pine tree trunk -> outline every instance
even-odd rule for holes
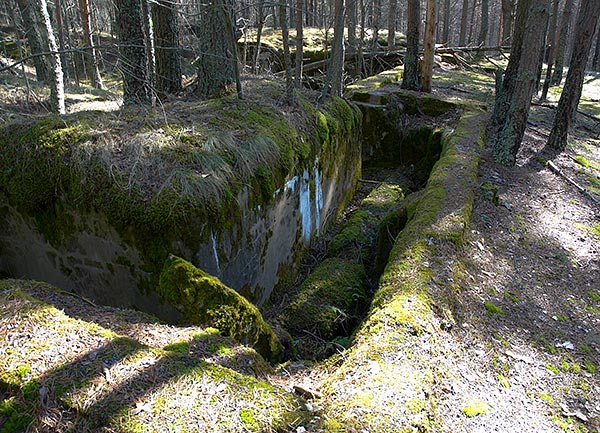
[[[264,4],[263,0],[259,0],[257,4],[257,35],[256,46],[254,55],[254,59],[252,67],[252,71],[254,74],[258,73],[260,54],[261,44],[262,32],[264,24]]]
[[[444,10],[443,23],[442,38],[441,43],[448,45],[450,42],[450,0],[444,0]]]
[[[592,69],[595,71],[600,71],[600,29],[597,33],[596,44],[594,58],[593,56]]]
[[[344,65],[344,45],[343,41],[344,31],[344,0],[335,0],[334,7],[335,18],[334,29],[334,37],[332,47],[332,53],[327,72],[325,83],[320,99],[323,100],[330,96],[339,96],[342,94]]]
[[[198,35],[199,41],[199,48],[200,54],[197,60],[197,88],[196,92],[201,96],[210,98],[215,97],[225,91],[226,87],[235,81],[232,58],[227,41],[223,36],[225,33],[225,24],[217,5],[212,1],[202,6],[200,31]]]
[[[155,0],[151,6],[152,17],[154,33],[156,65],[156,72],[155,83],[156,89],[159,94],[177,94],[182,90],[181,75],[182,77],[179,47],[179,36],[176,9],[177,5],[173,0]]]
[[[94,48],[91,36],[92,32],[91,26],[90,15],[88,0],[80,0],[80,15],[82,23],[84,45],[91,48],[85,48],[84,60],[86,64],[86,71],[93,87],[98,89],[102,89],[103,85],[99,70],[97,59],[96,49]]]
[[[60,56],[61,58],[61,64],[63,67],[63,72],[68,79],[66,53],[65,54],[66,49],[65,40],[63,19],[62,6],[62,0],[55,0],[55,9],[56,23],[58,39],[58,46],[61,52]]]
[[[461,15],[461,22],[459,38],[459,46],[466,46],[467,40],[466,41],[467,31],[468,9],[468,0],[463,0]]]
[[[401,87],[410,90],[420,90],[419,73],[418,60],[419,62],[419,35],[420,13],[420,0],[408,0],[407,21],[407,50],[404,62],[404,73]]]
[[[547,65],[545,78],[541,96],[540,98],[541,102],[546,100],[550,84],[556,51],[556,47],[555,43],[556,39],[556,28],[558,24],[558,8],[560,0],[554,0],[550,24],[547,41]]]
[[[435,0],[427,0],[426,7],[426,24],[424,36],[423,59],[423,65],[421,73],[421,87],[423,92],[431,93],[431,85],[435,50],[436,10]]]
[[[580,7],[574,37],[578,44],[574,44],[566,81],[559,102],[551,133],[548,142],[548,146],[557,149],[564,150],[567,144],[567,137],[569,128],[580,99],[585,75],[585,68],[600,14],[600,0],[583,0]]]
[[[154,44],[153,26],[151,16],[151,12],[149,2],[151,0],[141,0],[141,6],[144,37],[144,44],[146,51],[148,78],[151,90],[155,89],[155,80],[156,62]],[[154,100],[154,92],[151,92],[151,100]]]
[[[42,40],[44,52],[54,53],[48,55],[50,66],[49,72],[50,74],[50,103],[52,112],[58,114],[66,114],[65,106],[64,81],[61,59],[58,53],[58,48],[52,27],[47,5],[46,0],[35,0],[37,10],[39,30]]]
[[[147,64],[147,52],[145,48],[145,39],[143,31],[143,24],[141,0],[115,0],[117,23],[117,31],[119,39],[120,66],[123,77],[123,105],[150,104],[151,100],[150,85]]]
[[[519,63],[518,72],[514,80],[514,86],[505,121],[494,145],[493,152],[494,158],[499,162],[505,165],[515,165],[516,157],[522,141],[526,127],[529,109],[535,87],[539,53],[543,50],[544,42],[544,27],[547,23],[548,15],[548,6],[546,0],[532,0],[523,39],[522,53]]]
[[[489,30],[489,0],[482,0],[481,21],[481,25],[478,40],[479,46],[485,46],[487,42],[487,38]]]
[[[283,51],[283,58],[285,79],[286,91],[286,99],[289,105],[294,102],[294,86],[292,74],[291,56],[290,55],[288,21],[286,16],[287,12],[287,0],[280,0],[279,10],[280,22],[282,31]]]
[[[357,46],[357,42],[356,25],[357,21],[356,4],[356,0],[350,0],[347,2],[346,13],[346,19],[348,30],[348,47],[350,52],[356,52]]]
[[[496,93],[494,110],[491,122],[498,133],[499,130],[505,122],[510,101],[513,94],[515,80],[518,69],[522,51],[524,34],[530,7],[532,0],[519,0],[517,8],[515,23],[515,30],[512,39],[511,51],[508,64],[502,82],[501,91]]]
[[[38,30],[35,16],[36,14],[34,6],[30,2],[30,0],[17,0],[17,4],[23,21],[24,30],[32,55],[44,52],[42,38]],[[50,79],[50,75],[48,63],[44,56],[37,56],[33,58],[36,71],[36,78],[38,82],[48,83]]]
[[[559,85],[562,80],[564,65],[565,53],[569,37],[570,28],[571,24],[572,10],[574,6],[574,0],[566,0],[563,11],[560,24],[560,30],[556,44],[557,46],[557,50],[555,60],[555,66],[552,78],[552,85]]]
[[[296,87],[301,88],[302,86],[303,57],[303,29],[304,7],[304,0],[296,0],[296,42],[295,65],[295,77]]]
[[[387,46],[388,50],[393,50],[395,47],[396,20],[397,10],[397,0],[390,0],[389,4],[388,27],[388,31]]]
[[[512,16],[514,8],[514,0],[502,0],[502,28],[501,45],[506,45],[510,44],[511,40],[512,33],[513,27],[513,21]]]

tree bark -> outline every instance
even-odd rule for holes
[[[554,0],[550,24],[547,41],[547,63],[546,74],[540,100],[545,102],[550,85],[556,50],[556,28],[558,24],[558,8],[560,0]]]
[[[592,69],[595,71],[600,71],[600,29],[597,33],[596,44],[594,58],[593,56]]]
[[[451,5],[450,4],[450,0],[445,0],[444,3],[443,27],[442,32],[442,36],[441,43],[446,45],[450,44],[450,19],[451,15],[450,10]]]
[[[407,51],[404,63],[404,73],[401,87],[410,90],[420,90],[419,73],[418,63],[419,59],[419,35],[420,13],[420,0],[408,0],[407,21]]]
[[[151,5],[152,19],[153,23],[156,66],[155,83],[156,89],[159,94],[177,94],[182,90],[181,75],[181,61],[179,49],[179,36],[176,11],[177,3],[172,0],[155,0]]]
[[[502,28],[501,45],[506,45],[510,44],[513,28],[513,20],[514,0],[502,0],[502,6],[501,4],[502,12]]]
[[[423,59],[423,65],[421,73],[421,85],[422,91],[430,93],[435,50],[436,10],[436,5],[435,0],[427,0],[426,7],[426,24],[424,36]]]
[[[512,39],[511,51],[508,64],[502,80],[501,91],[496,93],[494,110],[491,121],[494,128],[499,132],[499,130],[505,122],[510,101],[513,94],[515,80],[518,69],[522,51],[524,34],[530,7],[532,0],[519,0],[517,8],[515,24],[515,30]]]
[[[145,48],[145,39],[143,31],[143,24],[141,0],[115,0],[117,24],[117,31],[119,38],[120,67],[123,77],[123,105],[151,104],[151,89],[149,79],[147,63],[147,52]]]
[[[494,145],[493,152],[494,158],[499,162],[505,165],[515,165],[516,157],[522,141],[526,127],[529,109],[535,86],[539,54],[542,50],[544,42],[543,38],[544,30],[548,17],[548,6],[546,0],[532,0],[523,39],[522,54],[519,61],[518,72],[514,80],[514,86],[509,105],[506,119]]]
[[[565,84],[559,101],[555,118],[548,142],[548,146],[560,150],[564,150],[567,144],[567,137],[569,128],[580,99],[582,90],[585,72],[585,68],[600,14],[600,0],[585,0],[581,2],[574,37],[578,44],[574,44],[573,51]]]
[[[262,32],[264,24],[264,0],[259,0],[257,4],[257,35],[256,46],[254,55],[254,59],[252,67],[252,71],[255,75],[258,71],[260,55],[261,43]]]
[[[461,22],[459,38],[459,45],[461,46],[465,46],[467,41],[466,40],[467,31],[468,9],[468,0],[463,0],[461,15]]]
[[[35,7],[27,0],[17,0],[17,4],[23,21],[23,29],[27,39],[32,54],[35,54],[44,52],[42,38],[38,30]],[[36,71],[36,77],[37,81],[47,83],[50,79],[50,75],[48,63],[44,56],[34,57],[34,64]]]
[[[397,0],[390,0],[389,4],[388,25],[387,49],[391,51],[395,48],[396,19],[397,9]]]
[[[90,48],[85,48],[84,60],[86,67],[86,73],[93,87],[98,89],[102,89],[103,85],[98,66],[96,48],[95,50],[91,35],[92,33],[88,0],[80,0],[80,17],[82,22],[83,38],[85,46]]]
[[[484,46],[486,45],[487,38],[489,30],[489,0],[482,0],[481,11],[481,25],[478,40],[479,45]]]
[[[335,0],[334,7],[335,18],[334,31],[334,37],[332,47],[332,59],[328,66],[326,79],[324,87],[319,100],[324,100],[328,97],[340,96],[342,94],[344,63],[344,45],[343,41],[344,31],[344,0]]]
[[[304,0],[296,0],[296,17],[295,15],[296,23],[295,21],[296,29],[296,39],[295,68],[295,77],[296,87],[301,88],[302,86],[303,57],[303,28],[304,6]]]
[[[560,29],[557,42],[556,40],[557,49],[555,59],[555,66],[552,78],[552,85],[559,85],[562,80],[564,65],[565,53],[569,37],[570,26],[571,24],[572,10],[574,6],[574,0],[565,0],[565,3],[560,23]]]
[[[288,104],[292,104],[294,101],[294,86],[292,74],[292,69],[289,42],[289,33],[287,15],[288,0],[280,0],[279,9],[279,15],[282,32],[283,50],[283,58],[285,78],[286,98]]]

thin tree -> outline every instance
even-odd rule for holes
[[[303,57],[303,30],[304,8],[304,0],[296,0],[296,13],[295,17],[296,37],[295,67],[295,77],[296,87],[301,88],[302,86]]]
[[[600,71],[600,29],[597,33],[596,44],[594,58],[593,56],[592,69],[595,71]]]
[[[67,71],[66,64],[67,66],[66,55],[66,49],[64,29],[62,6],[62,0],[55,0],[55,10],[56,24],[58,40],[58,46],[61,52],[60,56],[61,58],[61,63],[63,66],[63,73],[67,76]]]
[[[431,92],[431,87],[433,68],[435,49],[436,12],[436,4],[435,0],[427,0],[426,5],[426,20],[424,37],[423,56],[423,64],[421,72],[421,87],[423,92]]]
[[[519,0],[517,8],[515,23],[515,30],[513,35],[510,55],[508,64],[506,70],[501,78],[501,82],[497,84],[497,92],[495,98],[495,102],[494,109],[491,121],[493,126],[498,132],[506,120],[507,113],[511,98],[513,94],[515,79],[519,68],[519,64],[523,47],[523,40],[531,3],[532,0]]]
[[[283,58],[285,79],[286,97],[288,104],[294,103],[294,87],[289,43],[289,34],[287,14],[287,0],[280,0],[279,9],[279,14],[282,33],[283,47]]]
[[[320,101],[332,96],[339,96],[342,94],[344,63],[344,45],[343,41],[344,31],[344,0],[334,0],[334,14],[335,18],[334,25],[334,35],[331,58],[327,69],[327,73],[324,87],[320,97]]]
[[[397,0],[390,0],[389,3],[388,24],[388,28],[387,49],[390,51],[394,49],[395,47],[396,19],[397,11]]]
[[[23,23],[23,28],[32,54],[40,54],[44,52],[42,38],[38,30],[35,7],[29,0],[16,0],[21,16]],[[49,67],[45,56],[38,55],[33,58],[36,72],[36,78],[38,82],[48,82],[50,78]]]
[[[479,35],[478,42],[480,46],[485,46],[486,44],[488,34],[489,30],[489,0],[482,0],[481,5],[481,23]]]
[[[151,104],[151,97],[149,75],[147,65],[147,52],[145,48],[145,39],[143,31],[142,4],[140,0],[115,0],[116,12],[116,27],[119,38],[120,67],[123,78],[123,105]]]
[[[58,52],[58,48],[52,27],[47,5],[46,0],[33,0],[35,5],[38,18],[37,23],[42,40],[44,52],[48,53],[48,57],[50,66],[49,70],[50,80],[50,104],[52,112],[58,114],[66,114],[64,88],[64,80],[60,54]]]
[[[84,44],[86,45],[84,58],[86,74],[90,80],[93,87],[99,89],[103,89],[103,84],[98,65],[96,50],[92,42],[92,31],[89,6],[88,0],[80,0],[80,16],[82,24],[82,31]]]
[[[545,79],[540,100],[542,101],[546,100],[551,80],[554,61],[556,54],[556,28],[558,24],[558,9],[560,0],[554,0],[551,19],[550,20],[547,42],[547,63]]]
[[[561,17],[559,34],[556,42],[557,48],[555,59],[555,66],[552,78],[552,85],[559,85],[562,80],[564,65],[565,53],[569,37],[572,15],[572,10],[574,7],[574,0],[565,0],[563,12]]]
[[[501,16],[502,26],[501,37],[501,45],[510,44],[512,35],[513,25],[513,15],[515,0],[502,0],[501,5]]]
[[[262,33],[264,25],[264,0],[258,0],[257,5],[257,21],[256,25],[257,31],[256,46],[254,54],[254,58],[252,66],[252,71],[255,75],[258,71],[260,56],[261,43]]]
[[[555,118],[548,142],[548,146],[560,150],[564,150],[567,144],[567,137],[569,128],[581,96],[585,72],[585,68],[600,14],[600,0],[583,0],[580,6],[575,33],[576,44],[574,44],[566,81],[559,101]]]
[[[156,89],[159,94],[177,94],[182,90],[181,75],[181,61],[179,47],[179,36],[176,11],[177,1],[169,0],[155,0],[151,5],[151,9],[154,33],[156,66],[155,81],[155,85]]]
[[[406,37],[407,43],[407,49],[404,61],[404,72],[401,87],[410,90],[420,90],[419,71],[418,65],[419,57],[419,41],[420,9],[420,0],[408,0],[407,19],[407,33]]]
[[[450,0],[444,0],[443,23],[441,43],[446,44],[450,44],[450,24],[451,10],[450,12],[451,7]]]
[[[465,46],[467,42],[466,38],[467,36],[467,31],[468,9],[468,0],[463,0],[461,14],[461,21],[459,39],[459,46]]]
[[[506,165],[515,165],[516,157],[524,135],[531,101],[535,87],[539,54],[542,50],[544,43],[543,36],[548,17],[548,6],[546,0],[531,0],[531,6],[525,28],[520,59],[517,73],[514,80],[514,85],[506,117],[499,134],[494,144],[493,153],[495,159],[499,162]]]

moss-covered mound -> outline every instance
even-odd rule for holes
[[[226,335],[231,337],[244,344],[248,344],[255,348],[267,359],[277,360],[282,353],[283,349],[277,338],[256,307],[234,290],[226,286],[217,278],[210,275],[195,267],[190,263],[178,257],[171,255],[165,262],[160,278],[159,294],[178,309],[183,315],[183,322],[189,324],[201,324],[217,328]]]
[[[368,317],[356,333],[354,346],[344,355],[335,373],[327,379],[324,387],[322,431],[335,432],[375,431],[385,433],[404,431],[437,431],[435,423],[434,384],[444,376],[429,348],[435,348],[436,342],[452,320],[452,284],[440,286],[434,276],[454,272],[459,263],[448,263],[448,252],[460,246],[470,217],[477,182],[478,150],[482,146],[485,127],[485,115],[480,112],[466,112],[462,116],[453,135],[445,139],[442,156],[433,169],[430,179],[424,191],[406,207],[407,224],[396,239]]]
[[[60,291],[46,284],[3,279],[0,283],[0,429],[4,433],[28,431],[108,431],[125,433],[166,431],[237,432],[293,431],[307,417],[302,402],[282,388],[275,387],[247,372],[249,366],[265,364],[253,350],[217,335],[214,329],[194,327],[183,328],[164,325],[140,313],[99,307]],[[56,302],[60,308],[37,299]]]
[[[339,335],[348,335],[351,331],[356,322],[356,315],[358,304],[366,302],[366,296],[364,288],[365,275],[363,266],[358,263],[338,258],[330,258],[322,262],[316,269],[302,284],[297,294],[282,314],[281,318],[290,332],[300,333],[304,330],[314,333],[328,341]]]

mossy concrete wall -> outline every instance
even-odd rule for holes
[[[260,306],[283,279],[293,278],[294,269],[310,242],[332,222],[351,197],[360,174],[359,112],[339,98],[318,109],[304,97],[292,112],[284,112],[277,103],[253,102],[251,94],[245,101],[207,101],[205,115],[194,105],[196,123],[189,125],[189,109],[180,124],[149,128],[144,122],[128,137],[129,143],[105,146],[110,117],[72,118],[61,119],[2,128],[0,143],[0,275],[43,280],[78,293],[102,304],[138,308],[170,321],[179,318],[173,307],[162,303],[155,291],[164,260],[172,253],[183,257]],[[211,155],[207,152],[222,132],[233,138]],[[192,195],[206,185],[214,187],[203,198]],[[242,175],[235,173],[249,163],[255,164]],[[124,157],[129,148],[135,148],[134,159]],[[115,133],[122,133],[124,121],[120,118]],[[134,184],[143,169],[145,183]],[[260,147],[255,156],[251,152],[254,144]],[[114,162],[102,165],[103,157]],[[275,92],[266,86],[260,92]],[[158,163],[149,157],[160,155]],[[196,161],[209,163],[196,167]],[[278,101],[277,95],[267,101]]]

